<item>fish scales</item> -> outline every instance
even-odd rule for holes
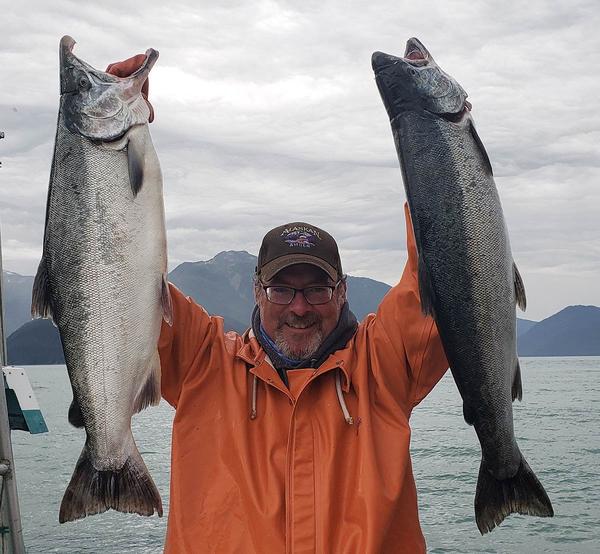
[[[408,40],[404,59],[376,52],[371,59],[378,87],[389,117],[400,163],[419,255],[419,288],[424,312],[433,315],[456,383],[462,398],[465,420],[474,426],[482,449],[482,458],[475,499],[476,522],[482,533],[490,531],[512,512],[546,516],[553,515],[552,506],[543,488],[521,454],[514,436],[512,402],[515,397],[521,398],[521,381],[516,346],[516,303],[525,308],[524,288],[512,257],[508,235],[488,156],[475,130],[466,93],[454,79],[442,71],[422,44],[415,38]]]
[[[452,369],[461,367],[462,377],[457,380],[468,411],[478,427],[486,424],[488,418],[478,414],[479,408],[493,403],[497,407],[490,413],[502,423],[494,426],[503,434],[479,432],[491,465],[501,468],[508,466],[514,476],[521,458],[513,434],[511,387],[514,372],[501,371],[505,367],[516,368],[516,332],[514,312],[515,298],[510,247],[495,186],[467,125],[459,126],[416,117],[411,111],[407,116],[397,118],[395,132],[411,138],[401,142],[406,171],[410,175],[409,202],[419,237],[421,258],[428,269],[435,299],[434,308],[440,330],[444,335],[446,352]]]
[[[54,171],[50,198],[46,244],[48,272],[53,293],[54,319],[61,332],[69,374],[85,420],[89,422],[90,447],[96,451],[99,469],[120,469],[128,455],[120,444],[122,434],[128,433],[130,413],[136,396],[156,363],[156,347],[162,314],[160,302],[161,281],[165,265],[164,235],[160,241],[159,231],[163,225],[161,210],[151,210],[157,190],[144,186],[134,201],[129,181],[126,149],[116,150],[98,148],[82,137],[69,132],[61,124],[57,138],[57,158],[60,162]],[[85,390],[103,390],[103,395],[83,395]],[[148,130],[135,130],[139,135]],[[146,352],[138,351],[141,344]]]

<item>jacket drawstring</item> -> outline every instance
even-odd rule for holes
[[[350,425],[353,425],[354,421],[350,414],[344,399],[343,394],[341,383],[341,370],[336,371],[335,383],[338,400],[346,422]]]
[[[335,377],[335,385],[338,401],[345,420],[348,425],[353,425],[354,421],[353,418],[350,414],[344,399],[341,383],[341,372],[338,370]],[[250,419],[253,420],[257,418],[257,393],[258,377],[253,374],[251,397],[251,404]]]
[[[258,379],[256,375],[253,375],[252,388],[251,411],[250,415],[250,419],[252,420],[256,419],[257,415],[257,385]]]

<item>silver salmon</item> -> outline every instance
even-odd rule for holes
[[[526,301],[524,287],[511,253],[508,235],[488,156],[474,126],[466,93],[454,79],[441,70],[425,47],[416,38],[410,38],[403,58],[376,52],[372,55],[372,64],[379,90],[390,119],[402,173],[418,250],[419,289],[424,313],[432,315],[436,322],[455,382],[463,400],[463,411],[466,422],[474,426],[482,449],[482,457],[475,497],[476,524],[482,534],[491,530],[512,513],[553,516],[553,508],[545,490],[521,454],[514,435],[512,401],[522,397],[521,377],[516,347],[516,303],[525,310]]]
[[[60,104],[48,195],[42,257],[34,283],[32,298],[32,316],[52,318],[59,330],[74,396],[68,419],[76,427],[85,427],[86,441],[60,506],[60,523],[113,509],[145,515],[162,514],[161,497],[139,453],[130,427],[133,414],[160,401],[160,363],[156,346],[163,317],[171,323],[172,309],[166,281],[167,263],[161,169],[148,130],[149,110],[140,90],[159,54],[150,48],[141,67],[128,78],[120,78],[95,69],[72,54],[75,41],[66,35],[60,42]]]

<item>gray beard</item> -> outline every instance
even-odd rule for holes
[[[278,331],[275,334],[274,341],[278,349],[285,357],[298,360],[308,359],[316,353],[321,345],[324,339],[322,331],[318,328],[302,349],[293,350],[284,338],[282,332]]]

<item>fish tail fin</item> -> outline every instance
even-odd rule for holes
[[[128,513],[136,513],[141,515],[150,516],[156,511],[159,516],[163,515],[162,502],[158,491],[136,446],[120,471],[100,471],[94,468],[86,445],[81,454],[60,506],[59,519],[60,523],[77,520],[90,515],[102,513],[110,509]]]
[[[553,507],[545,490],[523,457],[521,457],[521,463],[517,472],[513,477],[502,480],[496,479],[487,468],[483,459],[480,468],[475,498],[475,508],[476,522],[479,530],[482,535],[492,530],[504,520],[511,513],[549,517],[554,515]]]

